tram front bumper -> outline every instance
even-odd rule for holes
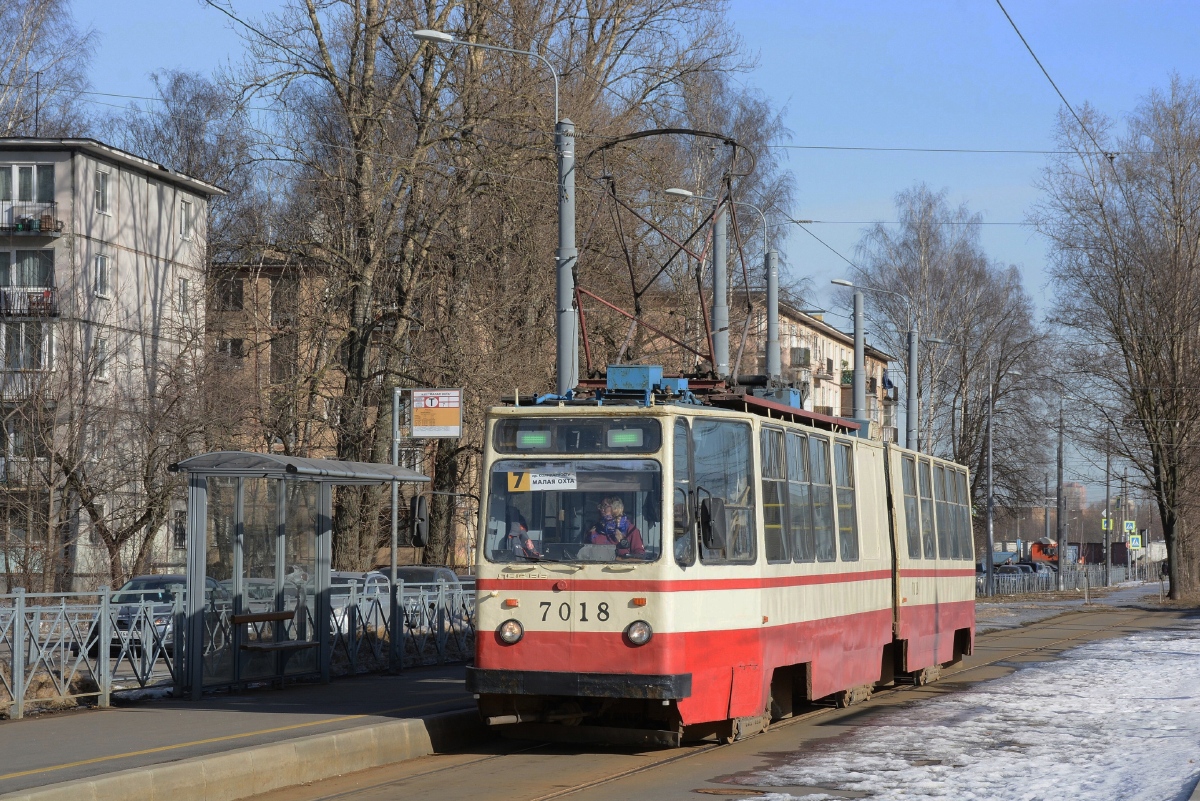
[[[494,695],[521,695],[674,700],[690,697],[692,692],[692,673],[659,675],[632,674],[579,673],[486,669],[467,667],[465,688],[472,693]]]

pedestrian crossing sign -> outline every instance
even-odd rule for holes
[[[1139,534],[1131,534],[1128,539],[1128,547],[1134,550],[1138,550],[1142,549],[1142,536]]]
[[[1124,530],[1127,532],[1132,533],[1136,531],[1136,521],[1124,521]]]

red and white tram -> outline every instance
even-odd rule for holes
[[[548,405],[495,408],[488,415],[477,575],[477,655],[467,681],[487,722],[513,734],[677,745],[682,739],[712,735],[732,739],[759,732],[803,702],[830,697],[847,704],[900,677],[925,682],[973,648],[975,582],[967,474],[962,466],[858,436],[856,424],[750,396],[721,396],[698,403],[654,403],[632,405]]]

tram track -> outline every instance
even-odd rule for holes
[[[1016,650],[1009,650],[1001,643],[1023,634],[1027,636],[1042,627],[1037,624],[988,634],[987,643],[1001,645],[1002,652],[989,659],[942,674],[941,681],[955,680],[958,676],[1089,637],[1098,633],[1127,626],[1149,616],[1144,610],[1130,610],[1108,609],[1106,613],[1127,618],[1119,622],[1084,629],[1056,639]],[[584,781],[572,786],[520,797],[520,801],[551,801],[605,786],[636,775],[738,746],[757,738],[749,738],[733,743],[701,743],[684,747],[686,751],[663,751],[661,757]],[[304,801],[331,801],[359,796],[400,784],[432,779],[441,775],[468,770],[477,772],[480,767],[524,754],[533,754],[559,745],[548,741],[504,750],[500,752],[368,784],[329,794],[306,796]],[[775,732],[846,711],[857,711],[877,700],[888,701],[916,689],[936,690],[938,682],[931,685],[900,684],[874,692],[870,701],[847,708],[825,706],[813,709],[772,724],[768,732]],[[1089,615],[1090,611],[1073,611],[1044,622],[1046,629],[1071,623],[1063,618]],[[947,689],[940,692],[950,693],[959,691]]]

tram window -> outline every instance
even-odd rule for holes
[[[957,488],[958,511],[960,518],[960,536],[961,540],[960,557],[966,560],[974,560],[973,534],[972,530],[969,499],[966,474],[960,471],[955,471],[955,481]]]
[[[748,424],[719,420],[695,419],[692,427],[694,492],[698,503],[709,497],[723,499],[727,523],[725,547],[711,550],[700,545],[700,556],[703,563],[753,563],[756,558],[756,545],[751,450],[751,430]]]
[[[919,482],[920,496],[921,526],[924,557],[928,559],[937,559],[934,523],[934,512],[931,474],[929,461],[921,460],[919,464]]]
[[[762,488],[764,515],[764,535],[766,560],[770,563],[788,562],[788,495],[784,431],[764,427],[760,434]]]
[[[903,457],[902,472],[905,518],[908,547],[908,554],[910,559],[921,559],[921,538],[916,481],[916,463],[912,457]]]
[[[855,496],[854,471],[854,452],[851,444],[838,442],[835,446],[835,475],[837,483],[838,522],[842,561],[857,561],[859,557],[859,550]]]
[[[809,436],[809,464],[810,488],[813,512],[813,525],[816,543],[816,557],[818,561],[827,562],[837,561],[836,544],[834,525],[833,504],[829,462],[830,456],[828,440],[819,437]]]
[[[940,559],[957,558],[957,546],[948,519],[948,508],[946,494],[945,471],[943,465],[935,464],[933,470],[935,502],[935,517],[937,530],[938,550]]]
[[[685,567],[695,563],[695,525],[692,502],[693,497],[691,489],[690,436],[686,420],[678,419],[674,426],[673,462],[674,480],[673,499],[674,541],[673,550],[676,563]]]
[[[808,441],[807,437],[790,432],[787,436],[787,457],[790,523],[793,557],[796,562],[813,562],[816,557],[816,544],[812,516],[811,488],[808,471]]]
[[[593,458],[569,460],[503,460],[493,463],[490,474],[485,552],[488,559],[497,562],[526,562],[541,559],[576,562],[654,561],[662,552],[662,510],[661,475],[658,462],[650,460]]]

